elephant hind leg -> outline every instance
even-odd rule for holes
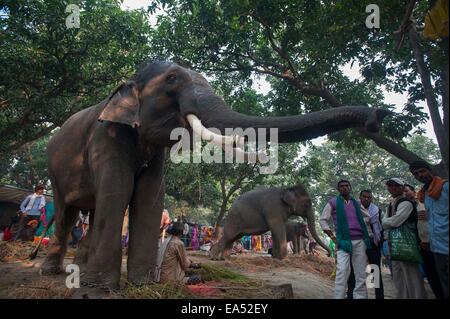
[[[55,194],[55,240],[52,244],[49,252],[41,268],[43,274],[57,274],[63,272],[63,263],[65,254],[67,250],[67,239],[78,216],[79,212],[78,208],[71,206],[63,206]]]
[[[227,234],[224,234],[224,248],[222,252],[223,255],[224,253],[232,248],[235,241],[241,237],[242,237],[243,233],[239,231],[232,231]]]
[[[224,233],[223,235],[217,244],[212,247],[210,255],[211,259],[216,260],[223,260],[225,251],[231,248],[232,248],[233,244],[235,240],[242,236],[241,232],[235,231],[230,229],[230,227],[225,227],[224,229]]]
[[[91,229],[88,229],[86,235],[80,242],[78,246],[77,250],[73,263],[79,266],[80,267],[80,271],[83,272],[86,270],[88,261],[89,244],[90,240],[92,231]],[[94,218],[95,210],[91,210],[89,214],[89,224],[93,226],[94,220]]]
[[[226,249],[227,244],[225,236],[222,236],[218,242],[214,245],[212,247],[209,256],[210,254],[210,259],[215,260],[224,260],[224,253]]]
[[[222,237],[217,243],[212,246],[210,251],[209,256],[211,260],[219,260],[223,258],[223,253],[224,247]]]
[[[279,259],[284,259],[287,255],[287,250],[286,231],[285,226],[281,223],[269,223],[269,227],[272,233],[273,246],[272,249],[272,257]]]

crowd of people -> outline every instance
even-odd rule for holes
[[[435,297],[439,299],[448,299],[449,207],[448,197],[449,189],[448,181],[434,175],[431,168],[426,162],[418,161],[410,164],[409,170],[413,177],[423,185],[418,191],[411,185],[396,177],[389,178],[385,185],[392,198],[385,212],[375,204],[371,189],[360,190],[358,199],[352,198],[352,186],[348,180],[340,180],[337,184],[337,195],[329,199],[320,216],[320,226],[327,237],[336,264],[335,279],[335,299],[360,299],[368,297],[367,285],[367,264],[377,268],[381,274],[383,255],[384,262],[389,268],[399,299],[422,299],[427,298],[424,282],[425,277]],[[201,265],[191,262],[187,257],[186,250],[209,250],[213,243],[214,227],[190,221],[184,215],[172,221],[166,208],[162,213],[155,279],[158,282],[172,281],[194,283],[202,280],[195,272]],[[2,227],[0,240],[36,240],[36,235],[42,235],[42,228],[46,226],[49,219],[44,192],[44,186],[38,185],[32,194],[26,197],[20,206],[20,210],[9,227]],[[261,235],[248,235],[235,242],[231,252],[236,254],[247,252],[270,252],[272,245],[272,238],[269,232]],[[70,247],[76,248],[81,239],[86,236],[89,226],[89,211],[81,211],[71,233]],[[375,278],[375,295],[377,299],[384,299],[383,279],[381,275]],[[128,240],[127,210],[122,233],[122,244],[126,248]],[[314,240],[310,244],[310,252],[314,252]],[[41,233],[35,233],[40,227]]]
[[[183,243],[185,248],[189,250],[200,250],[202,246],[211,244],[213,236],[215,229],[213,226],[205,225],[200,224],[194,221],[189,221],[183,214],[180,218],[176,218],[172,221],[169,214],[168,210],[164,208],[162,216],[160,227],[160,237],[163,241],[165,239],[167,230],[172,227],[175,222],[180,222],[183,226],[183,230],[182,234],[180,238]]]
[[[383,212],[374,203],[371,190],[361,190],[358,201],[351,196],[352,188],[348,180],[340,180],[337,185],[338,195],[330,199],[321,214],[320,223],[323,230],[333,241],[337,250],[336,257],[335,299],[352,298],[364,299],[368,297],[366,282],[367,276],[366,269],[368,264],[375,265],[381,271],[381,258],[383,251],[389,261],[392,277],[399,299],[427,299],[423,278],[427,279],[436,298],[448,299],[448,258],[449,224],[448,181],[433,175],[431,167],[426,162],[417,161],[409,165],[410,172],[423,186],[417,194],[414,187],[395,177],[387,180],[386,186],[391,198],[387,211]],[[382,276],[375,277],[376,299],[384,299]]]

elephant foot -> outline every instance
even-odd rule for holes
[[[286,258],[287,257],[287,253],[286,255],[280,254],[273,254],[272,257],[276,259],[282,260]]]
[[[210,259],[213,260],[217,261],[220,260],[225,260],[224,255],[224,250],[219,247],[219,245],[216,245],[212,247],[209,254]]]
[[[226,259],[222,256],[210,256],[210,260],[217,261],[222,261]]]
[[[209,256],[211,260],[217,261],[221,260],[225,260],[225,259],[222,252],[217,252],[213,253],[210,253],[210,256]]]
[[[63,273],[64,271],[60,256],[58,255],[49,255],[45,260],[40,269],[40,274],[43,275],[55,275]]]

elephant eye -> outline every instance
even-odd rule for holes
[[[177,79],[176,74],[170,74],[166,77],[166,81],[168,84],[172,84],[175,83],[176,79]]]

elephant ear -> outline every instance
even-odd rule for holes
[[[292,210],[292,211],[296,211],[297,201],[297,199],[295,193],[291,190],[285,190],[282,195],[281,198],[281,200],[289,206]]]
[[[100,121],[108,121],[125,124],[135,127],[140,127],[139,115],[140,111],[139,94],[138,89],[135,82],[130,81],[121,85],[115,89],[109,97],[107,102],[103,110],[98,119]]]

